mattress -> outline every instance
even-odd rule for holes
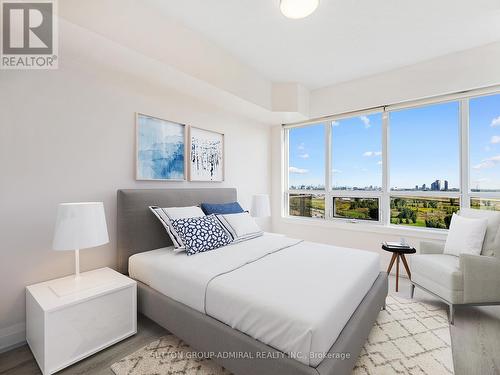
[[[258,340],[283,352],[302,363],[315,367],[322,361],[356,308],[373,284],[379,273],[379,257],[376,253],[308,242],[277,235],[267,234],[261,237],[193,256],[187,256],[183,253],[174,253],[170,247],[136,254],[129,258],[129,275],[163,294],[196,310],[206,314]]]

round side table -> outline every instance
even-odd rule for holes
[[[396,262],[396,292],[398,292],[399,282],[399,263],[401,258],[406,271],[409,278],[411,281],[411,273],[406,259],[404,254],[412,254],[416,253],[416,248],[408,248],[390,247],[382,244],[382,249],[389,252],[393,253],[390,263],[388,267],[387,272],[389,274],[395,262]]]

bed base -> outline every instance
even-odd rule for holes
[[[157,323],[190,345],[195,351],[220,353],[227,352],[253,353],[253,359],[229,358],[212,358],[215,362],[238,375],[341,375],[351,374],[360,352],[381,309],[385,307],[385,301],[388,290],[387,273],[381,272],[370,289],[349,320],[336,341],[330,349],[329,354],[349,353],[349,358],[342,359],[334,358],[325,358],[316,368],[307,366],[291,358],[280,356],[281,352],[250,337],[213,318],[201,313],[162,294],[148,286],[138,281],[138,310],[143,314]],[[255,358],[256,353],[265,353],[264,358]]]

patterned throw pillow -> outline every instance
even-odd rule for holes
[[[231,242],[231,238],[220,224],[215,215],[208,215],[210,216],[177,219],[171,220],[172,225],[181,238],[186,250],[187,255],[191,255],[215,249],[226,245]]]

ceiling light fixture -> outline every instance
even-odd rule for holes
[[[284,16],[288,18],[295,19],[299,19],[307,17],[315,11],[319,5],[320,0],[280,0],[280,9]]]

